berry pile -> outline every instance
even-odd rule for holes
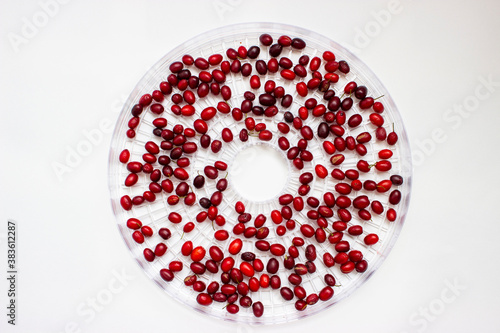
[[[169,65],[169,71],[156,90],[143,94],[131,108],[126,139],[133,149],[123,149],[118,156],[125,172],[120,206],[130,217],[123,222],[130,231],[130,238],[143,247],[143,260],[161,265],[156,274],[164,284],[181,278],[186,288],[190,288],[199,306],[212,306],[217,302],[231,315],[248,308],[256,318],[265,314],[264,302],[256,298],[264,291],[276,290],[281,296],[272,302],[293,302],[297,311],[334,298],[334,288],[340,288],[338,275],[361,274],[367,270],[366,252],[381,241],[376,231],[397,220],[397,207],[403,196],[400,190],[404,178],[393,172],[394,159],[398,157],[397,148],[398,136],[384,116],[383,96],[371,96],[366,83],[348,80],[351,70],[350,65],[328,50],[311,55],[304,40],[283,35],[276,39],[268,34],[261,34],[260,45],[229,48],[224,53],[195,58],[187,54]],[[286,155],[298,177],[265,211],[254,210],[255,205],[231,192],[230,176],[232,159],[220,156],[228,145],[242,146],[247,142],[274,145]],[[161,214],[157,222],[143,223],[144,207],[150,215],[154,203],[161,205]],[[306,287],[304,279],[320,273],[322,286]],[[204,234],[211,242],[203,244],[197,237],[188,238],[197,231]],[[243,94],[234,95],[241,89],[237,86],[245,85]],[[201,150],[212,159],[201,159]],[[377,156],[376,160],[365,160],[364,156]],[[151,134],[141,136],[139,129]],[[373,223],[375,215],[381,222]]]

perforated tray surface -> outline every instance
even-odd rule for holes
[[[411,157],[408,142],[401,117],[391,97],[375,75],[355,56],[340,45],[319,34],[299,28],[280,24],[255,23],[230,26],[204,33],[173,49],[146,73],[130,95],[119,117],[112,140],[109,164],[109,182],[112,204],[119,230],[132,255],[150,278],[170,296],[187,306],[209,315],[226,320],[268,324],[290,321],[314,314],[331,306],[351,294],[377,269],[390,252],[401,230],[408,208],[411,186]],[[260,44],[258,36],[268,32],[276,41],[282,34],[303,39],[308,45],[300,51],[286,46],[279,57],[288,57],[296,64],[301,55],[322,57],[324,51],[332,51],[338,60],[346,60],[351,68],[348,74],[339,73],[339,81],[330,86],[341,97],[346,83],[353,81],[368,88],[368,96],[379,97],[384,106],[384,127],[389,134],[393,129],[399,136],[398,144],[390,146],[384,141],[378,141],[374,138],[366,144],[367,154],[362,157],[354,151],[344,150],[345,161],[339,166],[332,165],[322,145],[323,140],[315,136],[307,145],[314,158],[311,162],[305,162],[303,170],[298,170],[286,157],[286,153],[279,149],[277,142],[280,136],[286,136],[293,147],[302,136],[290,123],[290,132],[285,135],[278,132],[277,124],[283,121],[283,113],[290,110],[295,116],[307,98],[314,97],[320,103],[326,104],[321,91],[311,89],[305,98],[298,95],[295,86],[297,82],[310,80],[310,72],[305,79],[285,80],[279,72],[260,75],[262,84],[271,79],[293,96],[293,104],[288,108],[282,108],[278,102],[279,113],[273,117],[251,115],[258,122],[263,122],[274,135],[271,141],[261,141],[256,134],[250,136],[247,142],[241,142],[238,135],[245,126],[244,119],[236,122],[231,115],[219,113],[208,122],[210,138],[221,140],[221,130],[228,127],[235,136],[232,142],[223,142],[221,151],[216,154],[209,149],[198,148],[196,152],[188,156],[191,163],[186,169],[191,177],[187,181],[197,198],[193,206],[184,206],[182,197],[177,206],[167,204],[168,192],[157,193],[155,201],[133,206],[131,210],[125,211],[120,204],[120,198],[125,195],[132,197],[142,195],[151,182],[148,174],[140,173],[138,183],[129,188],[123,183],[129,172],[125,164],[119,162],[119,155],[125,148],[131,152],[130,161],[142,161],[145,143],[151,140],[159,145],[163,138],[154,135],[152,121],[159,117],[167,118],[169,130],[175,123],[191,128],[203,109],[221,102],[223,97],[210,94],[204,98],[198,98],[194,106],[197,112],[191,117],[176,116],[169,110],[173,104],[168,95],[162,103],[166,111],[159,116],[145,108],[135,132],[136,136],[131,139],[126,135],[133,105],[137,104],[141,96],[157,89],[170,73],[169,66],[186,54],[207,59],[212,54],[221,53],[227,61],[226,49],[257,45],[262,48],[258,59],[269,60],[269,48]],[[199,305],[196,300],[197,292],[184,285],[184,278],[193,273],[189,270],[191,259],[180,254],[181,245],[188,240],[207,249],[205,260],[209,259],[208,248],[215,244],[226,252],[230,241],[237,237],[243,240],[242,252],[253,251],[265,264],[272,254],[255,249],[255,237],[236,236],[231,232],[238,218],[234,208],[236,201],[242,201],[253,218],[259,214],[267,215],[266,226],[271,230],[266,240],[272,244],[279,243],[288,248],[295,236],[303,237],[297,224],[294,230],[288,230],[284,236],[276,236],[276,226],[270,219],[271,210],[282,210],[277,198],[286,192],[298,197],[299,176],[305,172],[315,173],[315,164],[322,164],[331,172],[334,168],[355,169],[360,158],[372,164],[380,160],[377,153],[382,149],[390,149],[395,154],[391,157],[392,169],[382,173],[373,168],[367,173],[360,172],[360,181],[371,179],[378,182],[395,174],[403,176],[404,183],[397,187],[403,195],[399,205],[388,204],[389,191],[384,193],[363,190],[353,191],[347,195],[351,200],[362,194],[383,204],[384,213],[379,215],[372,212],[372,220],[365,221],[359,218],[356,209],[349,207],[352,217],[347,226],[362,225],[363,235],[351,236],[346,230],[342,239],[350,241],[351,249],[361,250],[369,268],[364,272],[341,273],[339,264],[329,268],[323,264],[322,256],[326,251],[335,256],[337,252],[329,241],[319,243],[313,238],[306,239],[306,244],[315,244],[317,250],[316,273],[302,276],[302,285],[308,293],[318,293],[325,287],[324,274],[332,274],[337,282],[334,297],[325,302],[320,301],[302,311],[295,310],[295,300],[285,302],[278,289],[265,288],[249,293],[254,302],[261,301],[265,309],[263,316],[257,319],[250,308],[241,308],[237,314],[229,314],[225,308],[226,304],[214,302],[209,306]],[[264,200],[246,198],[233,185],[235,177],[242,177],[232,165],[238,154],[248,147],[262,145],[277,152],[287,163],[288,174],[284,187],[279,193]],[[200,197],[209,197],[215,190],[216,180],[207,179],[204,187],[198,190],[192,186],[193,177],[203,173],[204,167],[220,160],[229,164],[227,177],[229,186],[223,193],[223,201],[218,207],[218,212],[226,218],[226,224],[221,227],[209,221],[197,223],[196,216],[203,208],[197,203]],[[224,83],[232,89],[232,98],[226,102],[233,108],[241,106],[244,91],[253,91],[257,97],[254,105],[258,104],[258,95],[264,93],[263,89],[250,89],[248,77],[229,72]],[[361,110],[354,96],[354,106],[346,112],[347,119],[355,113],[363,116],[362,124],[354,128],[344,125],[345,137],[350,135],[354,137],[363,132],[373,133],[376,128],[369,120],[370,110]],[[323,193],[330,191],[339,196],[335,189],[337,183],[351,180],[337,181],[329,175],[326,179],[314,178],[310,191],[304,198],[315,196],[321,200]],[[126,227],[128,218],[137,218],[154,231],[154,235],[146,238],[142,245],[132,239],[133,230]],[[183,270],[175,273],[173,281],[165,282],[158,273],[175,259],[184,263]],[[168,246],[167,253],[151,262],[145,261],[143,253],[145,248],[153,249],[161,241]],[[287,278],[294,270],[286,270],[280,258],[280,268],[277,274],[281,279],[281,285],[293,288]],[[293,211],[293,220],[318,226],[306,216],[310,206],[300,211]],[[208,285],[212,281],[220,281],[220,273],[205,273],[197,278]],[[324,118],[310,116],[303,122],[315,131]],[[214,230],[227,229],[231,237],[225,241],[214,240]],[[375,245],[367,246],[362,239],[369,233],[376,233],[380,239]],[[171,210],[180,213],[183,218],[182,223],[174,224],[167,219]],[[158,234],[158,230],[165,227],[171,229],[172,237],[164,241]],[[398,215],[395,222],[387,221],[386,210],[393,207]],[[195,221],[195,230],[183,234],[184,223]],[[328,231],[332,231],[331,224],[338,220],[337,207],[333,207],[335,215],[329,219]],[[257,59],[241,59],[241,63],[252,63],[252,75],[256,74],[254,66]],[[305,263],[304,246],[300,249],[300,256],[294,261]],[[235,255],[236,267],[242,262],[240,255]],[[200,71],[190,65],[191,74],[196,75]],[[220,171],[219,178],[226,177],[226,172]],[[197,142],[200,135],[187,140]],[[157,163],[153,166],[161,170],[161,166]],[[270,195],[263,189],[263,197]],[[172,177],[174,184],[181,182]],[[333,133],[327,139],[333,141]],[[254,226],[251,220],[246,226]],[[325,73],[322,65],[319,72]],[[212,66],[209,71],[221,66]],[[159,155],[170,153],[160,151]]]

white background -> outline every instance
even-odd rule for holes
[[[74,0],[52,9],[54,15],[33,32],[22,27],[44,15],[39,1],[2,0],[0,4],[0,137],[1,141],[0,248],[0,332],[88,332],[168,332],[181,331],[230,332],[293,332],[316,331],[358,332],[498,332],[500,328],[499,238],[498,195],[500,75],[499,58],[500,5],[495,1],[401,1],[398,12],[383,16],[391,8],[388,1],[102,1]],[[248,327],[222,322],[200,315],[170,299],[141,272],[121,240],[111,210],[107,185],[107,161],[111,132],[105,125],[115,123],[121,104],[147,69],[175,46],[200,33],[227,24],[253,21],[272,21],[296,25],[316,31],[350,48],[375,72],[388,89],[403,115],[414,153],[414,184],[410,211],[401,235],[389,258],[364,286],[333,308],[298,322],[271,327]],[[18,314],[16,327],[6,324],[7,286],[4,276],[6,269],[6,226],[8,218],[18,222]],[[104,137],[80,163],[59,180],[51,165],[55,162],[64,163],[69,151],[86,139],[82,131],[101,130]],[[124,272],[131,280],[115,284],[123,290],[93,316],[76,312],[112,283],[117,272]],[[25,39],[17,46],[10,41],[14,35]],[[420,312],[430,308],[427,318]],[[483,80],[495,82],[486,87]]]

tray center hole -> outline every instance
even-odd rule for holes
[[[230,172],[231,178],[231,182],[237,192],[245,198],[254,201],[264,201],[276,197],[283,189],[287,182],[289,174],[289,167],[286,158],[278,151],[274,148],[266,144],[259,144],[250,146],[245,148],[237,154],[232,164]]]

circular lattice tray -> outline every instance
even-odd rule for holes
[[[147,72],[130,95],[118,120],[112,141],[109,164],[109,182],[112,204],[120,232],[132,255],[149,277],[169,295],[185,305],[217,318],[252,323],[280,323],[311,315],[329,307],[352,293],[378,268],[393,246],[402,227],[408,207],[411,187],[411,162],[409,146],[401,117],[391,97],[377,78],[359,59],[340,45],[319,34],[292,26],[259,23],[228,26],[199,35],[172,50]],[[206,122],[211,140],[220,140],[223,146],[218,153],[200,146],[200,132],[186,140],[197,143],[198,149],[193,154],[182,154],[191,162],[185,169],[190,176],[186,181],[197,198],[192,206],[186,205],[183,197],[176,205],[171,205],[168,198],[176,192],[168,193],[163,189],[154,195],[154,202],[150,193],[151,174],[140,172],[135,186],[125,186],[124,181],[130,174],[125,163],[120,162],[121,153],[126,149],[131,153],[128,162],[137,161],[144,165],[145,143],[154,142],[160,147],[163,139],[152,123],[156,118],[165,118],[168,124],[164,129],[172,130],[174,125],[181,124],[185,128],[193,128],[193,123],[207,107],[216,107],[224,101],[223,96],[210,93],[204,98],[198,98],[197,88],[191,89],[196,97],[193,116],[175,115],[172,111],[172,95],[179,92],[178,86],[161,101],[151,101],[164,107],[164,112],[159,115],[151,112],[151,105],[145,106],[133,125],[131,110],[145,94],[152,94],[171,75],[170,65],[188,54],[195,58],[207,59],[214,54],[221,54],[230,64],[234,62],[225,54],[228,49],[249,48],[255,45],[261,49],[258,59],[238,58],[241,64],[251,64],[251,76],[230,72],[219,86],[228,86],[232,93],[227,105],[230,109],[241,108],[246,90],[255,93],[254,106],[258,106],[266,81],[272,80],[294,98],[290,107],[283,107],[279,97],[276,103],[278,113],[271,117],[247,112],[240,121],[238,114],[217,112],[214,118]],[[287,250],[292,244],[294,237],[302,237],[306,244],[300,247],[295,263],[306,263],[305,246],[313,243],[317,249],[316,272],[303,275],[301,285],[308,294],[319,294],[326,285],[324,277],[328,273],[335,277],[334,295],[330,299],[296,310],[298,298],[286,301],[279,292],[282,287],[294,288],[287,278],[295,271],[285,268],[283,261],[289,254],[278,257],[280,264],[278,273],[255,272],[255,277],[278,275],[281,281],[280,289],[262,286],[248,294],[254,303],[260,301],[264,307],[263,316],[256,317],[251,308],[241,307],[238,299],[239,313],[228,313],[227,302],[214,302],[206,307],[197,302],[198,292],[185,284],[185,278],[192,275],[191,257],[181,254],[181,246],[188,241],[207,250],[202,263],[210,259],[208,248],[215,245],[236,261],[234,267],[240,268],[242,252],[253,252],[265,265],[274,254],[256,249],[256,238],[232,233],[240,215],[234,210],[237,201],[243,202],[252,219],[244,225],[246,229],[254,227],[254,218],[260,214],[266,215],[269,234],[265,240],[271,244],[282,244]],[[290,80],[280,75],[281,67],[276,73],[258,74],[255,68],[256,60],[270,61],[269,47],[261,44],[258,36],[269,33],[275,42],[283,35],[301,39],[307,43],[304,49],[284,47],[277,60],[286,57],[296,64],[302,55],[321,58],[320,74],[325,77],[323,52],[333,51],[337,62],[346,60],[351,70],[347,73],[335,71],[338,78],[330,76],[330,87],[341,100],[353,98],[353,106],[344,112],[348,121],[353,115],[361,115],[363,121],[357,126],[339,125],[345,132],[340,138],[356,137],[363,132],[371,133],[372,139],[364,144],[367,153],[362,157],[356,150],[337,151],[332,155],[341,154],[346,158],[339,166],[331,163],[332,154],[326,152],[323,145],[325,140],[333,143],[336,135],[330,132],[326,139],[317,136],[319,123],[325,122],[324,116],[315,117],[310,109],[302,124],[312,129],[315,137],[307,142],[307,149],[313,156],[312,161],[305,161],[301,170],[287,157],[288,152],[279,147],[278,139],[285,136],[293,148],[303,136],[293,123],[287,123],[291,130],[284,135],[277,129],[287,111],[297,117],[306,100],[312,97],[327,107],[329,102],[318,88],[309,89],[306,98],[298,94],[296,84],[311,80],[310,62],[306,65],[307,77]],[[367,271],[343,273],[338,262],[331,268],[324,265],[323,254],[327,252],[336,257],[337,251],[327,237],[334,232],[333,223],[340,220],[338,206],[332,207],[333,217],[325,218],[329,225],[323,229],[327,239],[319,243],[314,236],[307,239],[301,232],[301,223],[319,228],[313,212],[308,218],[308,211],[318,211],[307,204],[307,197],[317,197],[322,205],[324,192],[331,192],[338,198],[337,184],[345,183],[355,187],[351,179],[338,180],[330,175],[333,169],[356,170],[359,159],[367,161],[370,166],[369,172],[359,172],[359,181],[373,180],[377,184],[393,175],[400,175],[404,181],[401,185],[392,185],[390,191],[355,189],[344,195],[352,200],[361,195],[380,202],[384,212],[376,214],[369,205],[366,209],[371,215],[371,219],[364,220],[352,205],[346,209],[353,217],[346,224],[348,228],[355,225],[363,226],[363,234],[355,236],[344,230],[342,239],[349,242],[351,250],[361,251],[368,265]],[[282,190],[274,196],[263,189],[263,198],[247,198],[233,185],[242,174],[232,165],[242,150],[257,146],[262,151],[270,150],[287,163],[284,170],[288,173]],[[313,176],[309,192],[303,196],[304,209],[297,211],[290,202],[295,227],[292,231],[285,219],[281,224],[287,232],[281,236],[276,235],[278,226],[271,220],[271,211],[283,209],[278,198],[286,193],[298,198],[299,176],[310,171]],[[367,87],[368,95],[384,105],[382,128],[388,133],[394,131],[400,139],[394,145],[376,138],[377,127],[369,120],[374,108],[361,109],[354,93],[345,93],[344,88],[351,81]],[[220,226],[207,218],[204,222],[196,222],[197,214],[206,210],[197,202],[204,197],[210,198],[216,190],[217,180],[225,177],[229,180],[217,213],[225,218],[226,223]],[[204,173],[205,165],[213,166],[216,161],[224,161],[228,166],[227,170],[219,172],[218,179],[213,180],[206,177],[205,185],[200,190],[193,186],[193,178]],[[248,141],[242,142],[239,135],[248,117],[253,117],[256,123],[264,123],[272,135],[272,140],[261,140],[256,130],[248,131]],[[392,167],[389,171],[380,171],[371,165],[381,160],[378,154],[381,149],[389,149],[393,154],[390,160]],[[173,280],[165,281],[159,273],[173,261],[183,262],[183,270],[173,273]],[[154,250],[158,243],[163,243],[169,248],[164,255],[156,257],[150,262],[145,259],[144,249]],[[151,228],[153,235],[126,227],[129,218],[135,218]],[[217,280],[221,286],[221,266],[217,273],[206,272],[196,277],[206,285]],[[228,253],[228,245],[238,237],[243,243],[241,252],[235,256]],[[214,231],[226,229],[230,235],[227,240],[219,241],[214,238]],[[395,189],[401,192],[400,204],[391,204],[388,197]],[[262,85],[259,89],[252,89],[249,82],[253,75],[259,75]],[[366,246],[364,239],[369,234],[376,234],[380,238],[376,244]],[[323,179],[316,175],[316,165],[324,165],[329,175]],[[223,129],[230,129],[234,139],[227,143],[221,138]],[[175,186],[182,181],[173,176],[168,177],[162,172],[157,184],[168,178]],[[172,223],[169,219],[170,212],[178,212],[182,217],[182,223]],[[173,236],[166,240],[159,235],[160,228],[168,228]],[[134,231],[146,235],[142,245],[133,239]],[[193,76],[198,76],[201,70],[192,65],[185,66]],[[187,222],[194,222],[195,229],[187,233],[183,231]],[[153,169],[162,171],[163,166],[157,161],[151,164]],[[171,150],[161,150],[156,156],[170,156]],[[388,209],[393,209],[397,219],[387,216]],[[207,69],[209,73],[222,67],[218,64]],[[170,165],[176,169],[176,161],[171,159]],[[245,276],[243,280],[248,285],[250,278]],[[327,125],[337,125],[335,121]],[[135,203],[130,205],[128,198]]]

